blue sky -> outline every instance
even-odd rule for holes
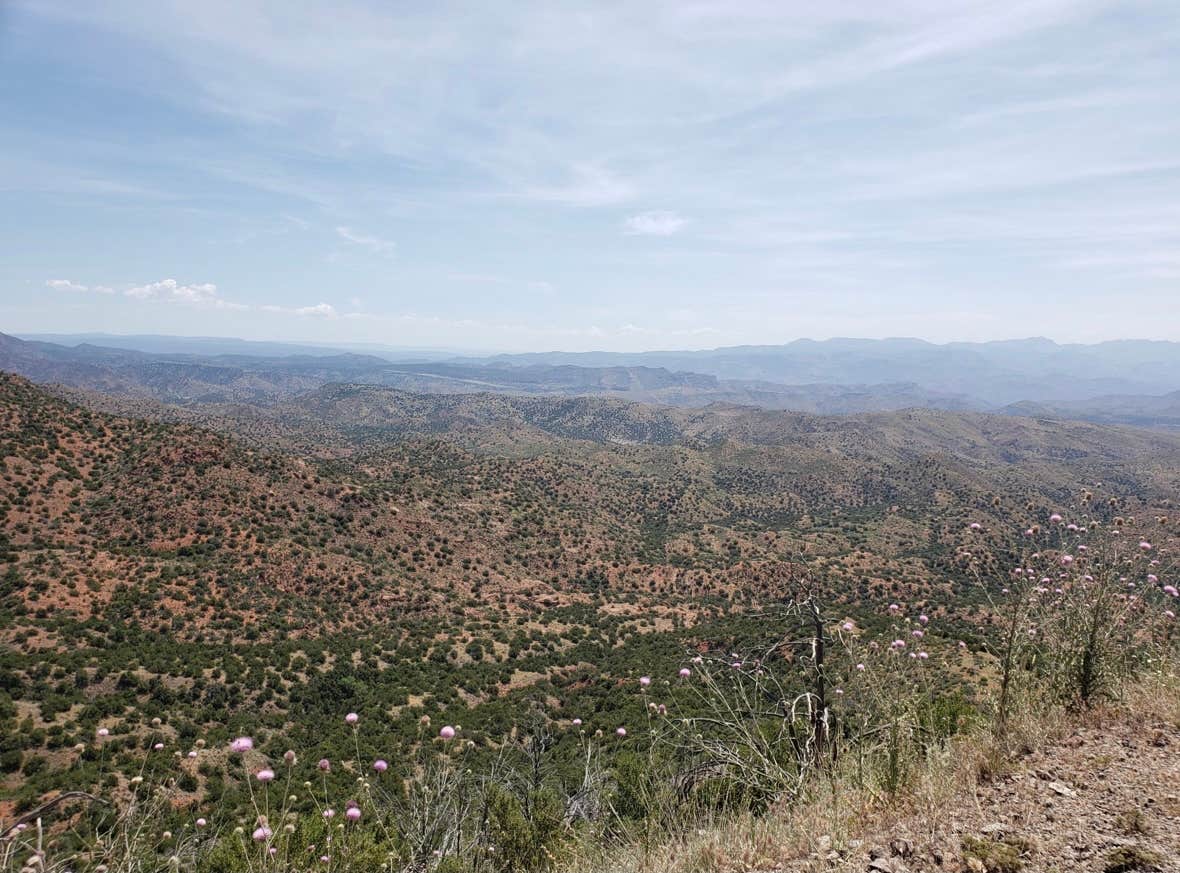
[[[211,0],[6,0],[0,17],[0,330],[156,333],[510,350],[696,348],[835,336],[917,336],[941,342],[1044,335],[1067,342],[1130,337],[1180,339],[1180,3],[960,0],[588,3],[432,3]]]

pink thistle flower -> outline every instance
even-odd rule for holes
[[[352,822],[360,821],[361,816],[361,810],[356,806],[350,806],[345,813],[347,819]]]
[[[688,667],[684,667],[679,670],[679,677],[683,679],[688,679],[691,675],[691,671]]]
[[[376,772],[381,773],[386,772],[388,768],[388,764],[385,760],[381,759],[376,759],[373,764],[373,768]]]
[[[1050,516],[1050,523],[1059,523],[1063,520],[1060,514],[1055,513]]]
[[[621,738],[626,737],[627,733],[625,727],[620,727],[616,729],[616,735]]]
[[[335,815],[335,811],[330,808],[323,810],[322,817],[325,819],[332,819]]]
[[[268,768],[266,768],[259,771],[256,775],[256,779],[264,784],[273,781],[275,777],[274,771]]]
[[[161,742],[156,742],[158,743],[154,744],[153,749],[158,751],[164,749],[164,744]]]
[[[1165,610],[1164,613],[1165,616],[1170,619],[1175,619],[1175,613],[1171,610]]]
[[[96,733],[98,737],[107,737],[110,733],[109,729],[103,727],[98,729]]]
[[[924,632],[920,629],[916,629],[912,631],[912,636],[915,638],[921,638],[924,636]]]
[[[1168,594],[1169,596],[1176,597],[1180,596],[1180,592],[1175,586],[1171,585],[1164,585],[1163,588],[1164,593]]]
[[[198,828],[204,828],[207,823],[206,819],[202,817],[196,819],[195,823]]]
[[[978,531],[982,529],[982,525],[978,522],[974,522],[970,524],[970,529],[974,531]]]
[[[231,751],[238,753],[243,753],[252,749],[254,745],[252,738],[244,736],[234,739],[230,745]]]
[[[574,718],[572,721],[572,725],[576,727],[580,727],[583,723],[582,718]]]
[[[1072,555],[1066,554],[1061,556],[1060,560],[1061,566],[1069,566],[1073,563],[1074,559]]]
[[[849,633],[854,630],[854,626],[852,622],[847,621],[842,624],[842,630]]]
[[[858,663],[855,668],[858,672],[862,672],[866,669],[864,664],[862,663]]]
[[[959,641],[957,646],[961,649],[966,649],[968,644],[964,641]]]
[[[895,603],[891,603],[888,608],[889,612],[895,614],[900,611],[900,605]]]
[[[345,717],[346,723],[350,725],[356,725],[359,720],[359,715],[354,712],[349,712]]]
[[[1152,549],[1152,545],[1146,541],[1141,541],[1139,544],[1140,549],[1144,551],[1149,551]]]
[[[924,615],[920,615],[918,619],[921,624],[924,625],[928,624],[929,620],[928,616],[923,614]]]
[[[639,684],[643,687],[647,687],[651,685],[651,680],[649,676],[641,676],[639,679]]]
[[[317,768],[321,771],[326,772],[330,771],[331,767],[329,759],[325,758],[321,758],[317,764]]]
[[[1147,581],[1153,584],[1158,582],[1158,577],[1154,574],[1147,574]]]
[[[924,651],[919,651],[917,657],[921,660],[925,660],[929,658],[928,653]]]
[[[198,757],[198,754],[196,750],[190,750],[187,754],[187,758],[194,759]]]
[[[440,729],[439,736],[445,740],[453,739],[456,734],[455,728],[449,725],[446,725]]]
[[[267,840],[272,836],[272,832],[269,827],[261,826],[254,830],[252,835],[254,840],[259,842],[263,842]]]

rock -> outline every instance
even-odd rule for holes
[[[1008,830],[1007,826],[999,822],[993,822],[983,826],[980,830],[983,834],[995,837],[1004,834]]]
[[[870,859],[876,859],[884,857],[888,854],[886,849],[880,846],[874,845],[868,849],[868,854]]]
[[[913,851],[912,843],[908,840],[901,838],[897,838],[890,842],[890,848],[894,855],[905,858],[910,856]]]
[[[868,870],[877,873],[909,873],[908,869],[904,863],[898,858],[894,858],[880,857],[873,860],[869,863]]]
[[[1048,786],[1054,793],[1064,797],[1072,797],[1076,796],[1076,792],[1070,787],[1059,781],[1052,781]]]

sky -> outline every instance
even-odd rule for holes
[[[915,336],[938,342],[1044,336],[1078,343],[1125,337],[1180,340],[1180,8],[1176,0],[834,0],[454,3],[377,0],[0,0],[0,331],[146,333],[489,350],[689,349],[839,336]]]

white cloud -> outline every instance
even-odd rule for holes
[[[45,281],[45,286],[52,289],[75,292],[85,292],[89,290],[88,286],[72,282],[71,280],[65,279],[51,279]]]
[[[339,237],[349,243],[366,248],[377,254],[388,254],[393,252],[397,245],[393,242],[373,236],[355,232],[347,226],[338,226],[335,231]]]
[[[687,223],[687,219],[672,211],[650,211],[631,216],[624,221],[625,232],[631,235],[671,236],[683,228]]]
[[[336,310],[332,305],[322,302],[318,304],[296,308],[293,311],[295,315],[300,316],[329,317],[334,317],[338,314]]]
[[[219,296],[216,285],[211,283],[191,284],[183,284],[171,278],[129,288],[123,292],[125,296],[137,300],[170,302],[208,308],[242,311],[249,309],[247,305],[229,301]]]

